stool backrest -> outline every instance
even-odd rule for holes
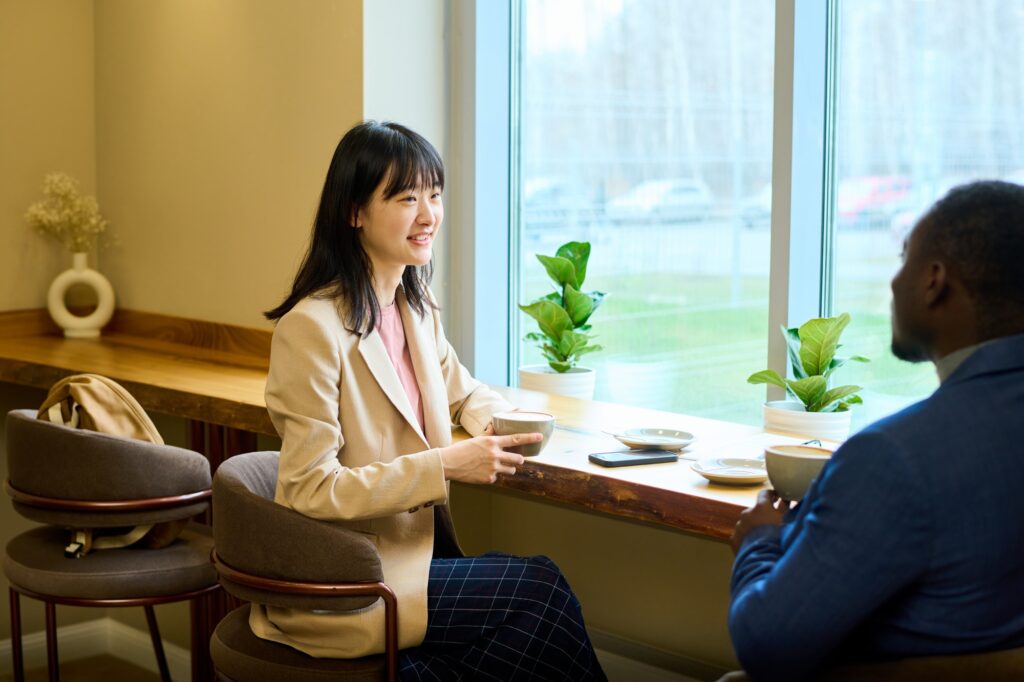
[[[203,455],[190,450],[64,426],[37,419],[35,410],[15,410],[8,413],[6,423],[9,486],[16,511],[32,520],[57,526],[102,528],[157,523],[189,518],[204,511],[209,506],[201,494],[211,486],[209,463]],[[153,505],[132,505],[128,502],[165,498],[166,503]],[[52,503],[60,500],[69,501],[64,504]]]
[[[255,452],[229,457],[218,469],[213,482],[214,539],[217,554],[221,562],[237,572],[268,579],[264,584],[250,580],[240,582],[221,571],[221,582],[227,591],[244,600],[276,606],[306,609],[347,610],[366,607],[376,601],[376,597],[347,597],[302,595],[282,592],[271,581],[329,584],[382,582],[383,577],[377,548],[368,537],[337,524],[311,518],[277,503],[273,499],[276,484],[279,452]]]

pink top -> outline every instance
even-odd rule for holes
[[[425,436],[425,423],[420,392],[411,359],[401,318],[397,305],[393,304],[381,310],[381,316],[377,328],[385,347],[412,407],[413,413],[417,418],[421,429]]]

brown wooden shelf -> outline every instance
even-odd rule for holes
[[[270,332],[132,311],[119,311],[99,339],[65,339],[42,310],[0,312],[0,381],[46,389],[65,376],[76,373],[93,373],[105,375],[123,384],[147,410],[263,434],[276,435],[263,398],[269,354]]]

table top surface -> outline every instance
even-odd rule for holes
[[[759,427],[597,401],[588,401],[505,387],[494,387],[515,406],[552,413],[558,422],[545,451],[529,460],[514,477],[500,477],[499,487],[604,513],[644,521],[715,538],[727,539],[741,509],[750,505],[763,485],[731,486],[710,482],[690,468],[694,460],[716,457],[758,458],[768,445],[800,442],[804,439],[763,432]],[[156,319],[178,329],[153,333],[155,316],[140,313],[93,340],[65,339],[34,311],[0,313],[0,381],[45,388],[70,373],[102,373],[124,385],[148,410],[275,436],[264,401],[269,333],[205,324],[201,332],[211,332],[220,340],[199,339],[195,329],[183,334],[175,318]],[[669,428],[693,433],[695,440],[681,451],[678,462],[610,468],[598,466],[587,460],[590,453],[629,449],[608,433],[639,427]]]

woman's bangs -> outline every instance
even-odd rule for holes
[[[388,177],[383,193],[385,198],[390,198],[401,192],[427,187],[437,187],[443,190],[444,182],[444,170],[441,160],[432,148],[425,149],[407,142],[396,153],[394,162],[388,172]]]

